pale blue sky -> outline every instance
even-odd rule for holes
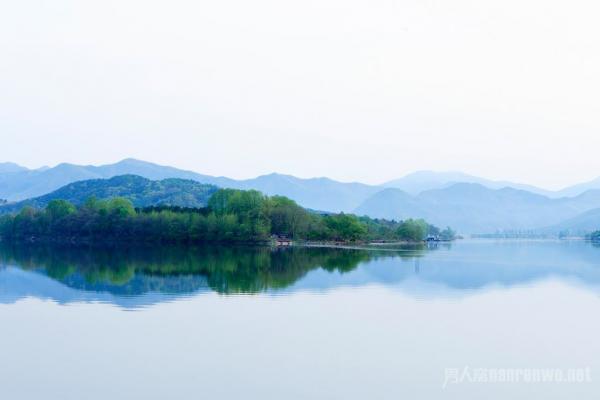
[[[600,25],[596,22],[600,9],[595,1],[487,0],[426,1],[347,0],[99,1],[21,1],[0,4],[0,160],[14,161],[30,167],[67,162],[97,164],[133,157],[212,174],[241,178],[276,171],[304,177],[321,176],[377,183],[420,169],[459,170],[491,178],[515,180],[553,189],[600,175],[600,101]]]

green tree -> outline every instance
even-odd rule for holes
[[[400,224],[397,230],[397,234],[400,239],[414,241],[420,241],[424,240],[427,234],[428,230],[428,224],[424,220],[420,219],[415,220],[413,219],[409,219]]]
[[[292,200],[282,196],[274,196],[270,198],[268,210],[271,226],[271,233],[276,234],[283,235],[293,238],[306,236],[312,221],[311,215],[306,210],[299,206]]]
[[[364,239],[367,234],[367,229],[356,216],[342,213],[335,215],[329,215],[324,218],[326,227],[328,228],[333,239],[340,240],[356,241]]]
[[[136,215],[135,209],[131,201],[127,199],[118,197],[112,199],[108,201],[107,205],[107,209],[111,216],[122,219]]]
[[[63,200],[53,200],[49,202],[46,208],[46,215],[52,220],[58,220],[66,217],[70,215],[75,214],[77,210],[74,205],[73,205],[67,201]]]

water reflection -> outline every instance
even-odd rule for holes
[[[354,270],[361,263],[386,257],[398,257],[402,259],[410,259],[423,255],[426,249],[423,245],[396,249],[371,249],[311,248],[297,247],[286,249],[275,249],[264,247],[220,247],[216,246],[192,248],[172,247],[91,249],[32,246],[0,246],[0,262],[3,267],[1,297],[19,298],[18,294],[9,295],[12,289],[21,289],[14,279],[10,281],[11,275],[23,276],[20,271],[14,271],[15,266],[24,271],[40,273],[71,288],[87,292],[104,292],[119,296],[138,296],[150,293],[157,293],[169,295],[182,295],[208,290],[224,294],[256,293],[287,288],[303,278],[308,272],[317,269],[341,274]],[[20,297],[35,296],[35,287],[42,288],[47,281],[38,279],[37,274],[27,291]]]
[[[207,291],[214,291],[222,294],[287,293],[299,290],[324,290],[336,287],[375,284],[391,286],[420,295],[463,292],[491,286],[512,286],[551,277],[575,281],[594,288],[600,283],[600,248],[584,242],[480,242],[459,243],[453,246],[424,246],[360,249],[294,247],[287,249],[240,247],[206,247],[192,248],[166,247],[116,249],[73,249],[33,246],[22,247],[0,246],[0,302],[13,302],[25,297],[47,298],[62,303],[77,301],[107,301],[126,307],[140,306]]]

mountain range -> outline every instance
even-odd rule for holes
[[[449,225],[464,233],[492,232],[498,230],[512,230],[557,228],[570,221],[576,225],[582,214],[600,207],[600,178],[553,192],[528,185],[502,181],[494,181],[458,172],[443,172],[419,171],[381,185],[339,182],[328,178],[314,178],[306,179],[274,173],[244,180],[238,180],[225,177],[217,177],[133,159],[126,159],[116,163],[100,166],[65,164],[31,170],[13,163],[0,163],[0,197],[13,203],[46,195],[74,182],[112,178],[121,175],[136,175],[153,181],[176,178],[227,188],[255,189],[269,195],[283,195],[295,200],[304,207],[316,210],[335,212],[352,212],[371,216],[397,219],[414,218],[424,218],[437,225],[444,226]]]
[[[460,172],[447,172],[417,171],[401,178],[384,183],[382,186],[389,188],[393,188],[400,189],[412,195],[417,195],[422,192],[429,190],[446,188],[458,183],[474,183],[492,189],[501,189],[507,187],[531,192],[549,197],[561,197],[560,193],[543,189],[530,185],[515,183],[507,181],[496,181],[478,177]],[[600,182],[597,187],[600,188]]]
[[[577,236],[584,235],[593,231],[600,230],[600,208],[595,208],[578,215],[572,218],[562,221],[555,225],[547,227],[542,231],[550,234],[565,233]]]
[[[126,159],[117,163],[99,166],[85,166],[70,164],[60,164],[53,168],[33,170],[17,169],[18,166],[7,166],[9,173],[0,168],[0,198],[16,201],[37,197],[51,192],[73,182],[92,179],[105,179],[120,175],[136,175],[153,180],[172,178],[188,179],[225,188],[248,189],[256,189],[268,195],[283,195],[295,200],[305,207],[318,210],[350,212],[367,198],[381,189],[380,187],[357,183],[344,183],[325,178],[303,179],[281,174],[269,174],[246,180],[236,180],[224,177],[216,177],[132,159]]]
[[[527,191],[510,188],[493,190],[475,183],[458,183],[446,188],[424,191],[415,196],[409,194],[398,189],[386,189],[372,196],[354,211],[358,214],[379,218],[407,219],[419,216],[438,226],[450,226],[462,232],[474,233],[485,232],[494,232],[500,230],[529,230],[547,227],[575,217],[600,205],[600,190],[590,190],[578,196],[554,199]]]

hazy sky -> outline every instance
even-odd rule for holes
[[[459,170],[491,178],[508,179],[554,188],[600,176],[600,5],[596,1],[514,0],[431,1],[339,0],[100,1],[20,0],[0,3],[0,160],[17,162],[30,167],[66,162],[95,164],[133,157],[212,174],[241,178],[276,171],[304,177],[321,176],[377,183],[420,169]]]

